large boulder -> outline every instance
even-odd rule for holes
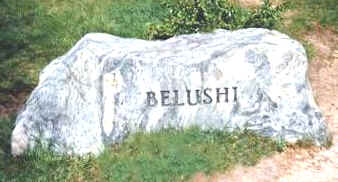
[[[60,153],[83,155],[89,153],[99,154],[107,145],[121,142],[131,133],[139,131],[155,131],[166,127],[184,128],[196,125],[203,129],[225,129],[231,131],[235,129],[249,129],[261,135],[292,142],[308,138],[318,145],[325,145],[328,141],[328,130],[321,113],[314,100],[307,76],[308,63],[304,49],[301,44],[278,32],[264,29],[244,29],[236,31],[217,30],[212,33],[185,35],[179,36],[163,41],[149,41],[123,38],[101,33],[92,33],[85,36],[66,54],[54,60],[41,72],[39,84],[33,91],[16,120],[16,126],[12,135],[12,155],[19,155],[29,148],[33,148],[38,143]]]

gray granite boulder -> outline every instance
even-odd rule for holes
[[[89,153],[99,154],[108,145],[121,142],[131,133],[139,131],[155,131],[166,127],[185,128],[196,125],[204,129],[249,129],[261,135],[293,142],[302,139],[309,139],[319,146],[328,143],[328,130],[321,113],[314,100],[307,76],[308,63],[304,49],[301,44],[278,32],[264,29],[244,29],[236,31],[217,30],[212,33],[185,35],[179,36],[163,41],[149,41],[134,39],[127,39],[100,33],[87,34],[66,54],[54,60],[41,72],[38,86],[34,90],[17,117],[16,126],[12,135],[12,155],[19,155],[29,148],[33,148],[38,143],[60,153],[83,155]]]

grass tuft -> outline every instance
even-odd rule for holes
[[[125,142],[107,149],[98,157],[88,156],[82,158],[58,155],[39,147],[18,158],[13,158],[8,155],[6,157],[5,163],[0,164],[0,180],[7,181],[75,181],[117,181],[121,182],[138,181],[186,181],[194,174],[198,172],[203,172],[207,174],[218,172],[222,172],[238,164],[249,166],[256,164],[262,157],[270,155],[280,150],[280,144],[270,139],[264,138],[247,131],[229,133],[222,131],[203,131],[196,127],[193,127],[182,131],[170,129],[149,133],[136,133],[128,137]],[[9,140],[4,140],[7,145]]]

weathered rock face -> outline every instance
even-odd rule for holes
[[[317,144],[326,144],[328,137],[327,128],[322,116],[314,101],[307,77],[307,61],[304,49],[299,43],[280,33],[263,29],[247,29],[235,31],[218,30],[213,33],[178,36],[164,41],[148,41],[133,39],[124,39],[106,34],[94,33],[86,35],[66,54],[51,62],[41,73],[40,81],[17,118],[12,137],[12,154],[18,155],[28,148],[34,147],[38,141],[58,152],[73,154],[99,153],[107,145],[120,142],[130,133],[141,130],[150,131],[168,127],[184,128],[195,125],[205,129],[226,129],[231,130],[236,128],[252,130],[262,135],[293,142],[299,139],[311,139]]]

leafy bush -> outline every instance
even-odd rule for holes
[[[149,39],[165,39],[176,35],[200,32],[205,32],[210,31],[216,28],[228,29],[232,30],[233,29],[255,27],[267,28],[271,29],[281,20],[281,12],[286,9],[285,3],[275,7],[272,6],[269,0],[265,0],[263,5],[257,9],[253,10],[242,8],[237,5],[226,0],[185,0],[174,2],[174,3],[170,0],[165,0],[162,5],[169,10],[169,16],[165,18],[163,24],[151,24],[149,25],[147,34]]]

